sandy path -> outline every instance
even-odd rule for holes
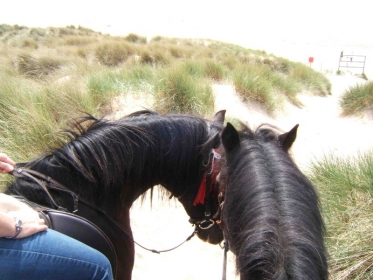
[[[298,97],[303,104],[303,108],[299,108],[287,103],[281,112],[277,112],[275,118],[270,117],[256,106],[252,104],[243,104],[239,99],[232,86],[222,85],[215,85],[216,101],[216,110],[227,108],[227,116],[240,119],[250,126],[254,128],[261,123],[266,122],[277,126],[284,131],[290,130],[295,124],[299,124],[298,135],[292,150],[293,158],[304,171],[308,166],[311,161],[331,152],[343,155],[354,155],[359,151],[363,151],[372,147],[373,125],[372,120],[367,117],[340,117],[341,111],[339,105],[339,99],[342,93],[348,88],[365,81],[354,76],[344,76],[330,75],[328,77],[332,83],[332,95],[325,97],[319,97],[306,94],[302,94]]]
[[[293,157],[303,171],[309,166],[310,162],[331,152],[343,155],[353,155],[359,152],[372,148],[373,121],[365,117],[340,117],[340,109],[338,105],[338,99],[345,89],[364,81],[353,76],[337,76],[328,76],[332,83],[332,95],[325,97],[318,97],[302,94],[299,98],[305,106],[301,109],[287,104],[282,112],[277,113],[276,119],[270,117],[254,105],[243,104],[238,97],[231,85],[214,85],[214,90],[216,101],[215,106],[216,111],[226,109],[228,118],[237,118],[254,127],[264,122],[276,125],[285,131],[290,130],[296,123],[300,124],[297,139],[292,149]],[[133,279],[186,279],[221,279],[222,273],[223,251],[220,247],[206,244],[195,237],[193,239],[174,251],[157,255],[136,246],[136,258]],[[188,218],[180,204],[173,200],[166,200],[162,202],[155,200],[151,210],[149,198],[142,207],[137,201],[131,210],[131,219],[135,240],[145,246],[157,249],[166,249],[174,246],[186,239],[192,231],[192,227],[188,224]],[[238,279],[235,273],[233,256],[229,252],[227,279]]]

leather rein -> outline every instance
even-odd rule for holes
[[[159,254],[164,252],[168,252],[173,250],[179,247],[189,240],[197,233],[198,229],[196,224],[191,236],[190,234],[183,242],[176,246],[169,249],[162,250],[150,249],[143,246],[134,240],[133,237],[105,212],[95,205],[88,201],[80,197],[72,191],[52,178],[41,173],[27,168],[20,167],[16,167],[10,174],[17,178],[23,179],[27,179],[35,183],[43,190],[47,197],[51,206],[57,210],[64,212],[70,212],[65,208],[60,206],[54,199],[50,193],[49,189],[60,191],[69,194],[73,198],[74,208],[73,213],[77,213],[79,209],[78,208],[78,204],[79,202],[103,215],[106,218],[123,234],[132,240],[136,244],[142,248],[148,251]],[[48,184],[43,184],[43,181]]]

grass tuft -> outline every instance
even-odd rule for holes
[[[18,55],[15,62],[16,67],[19,73],[24,76],[30,78],[43,79],[54,71],[60,69],[63,65],[62,61],[53,57],[46,57],[36,58],[26,53]]]
[[[373,82],[370,81],[365,84],[359,84],[355,86],[351,87],[346,91],[343,94],[340,100],[340,105],[343,111],[343,115],[351,115],[359,113],[363,113],[364,111],[373,109]]]
[[[312,164],[310,175],[311,181],[317,185],[319,190],[322,204],[323,214],[326,220],[328,235],[326,240],[330,258],[331,279],[372,279],[373,275],[372,261],[373,255],[373,151],[353,157],[342,158],[330,155]]]
[[[206,79],[194,77],[188,72],[188,68],[184,68],[183,66],[178,66],[176,67],[172,67],[166,71],[158,81],[156,85],[156,92],[155,96],[157,105],[156,109],[162,112],[189,113],[204,116],[212,113],[214,104],[211,84]]]
[[[130,44],[122,42],[123,43],[117,42],[115,43],[104,43],[96,47],[95,51],[95,55],[98,61],[104,65],[109,66],[117,66],[124,62],[133,52],[133,48]]]

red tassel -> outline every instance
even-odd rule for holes
[[[204,174],[202,180],[196,197],[193,203],[194,207],[195,206],[198,204],[204,204],[204,202],[206,191],[206,174]]]
[[[216,152],[219,150],[215,149],[214,150],[214,156],[211,168],[212,168],[211,173],[212,171],[211,178],[211,183],[210,187],[208,191],[211,192],[214,186],[216,179],[217,176],[220,169],[219,163],[220,161],[220,154]],[[202,204],[202,206],[205,202],[206,190],[206,172],[203,176],[197,195],[193,203],[194,207],[198,204]]]

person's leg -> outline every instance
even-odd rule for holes
[[[0,238],[0,279],[9,280],[13,279],[18,280],[26,279],[31,280],[50,279],[57,280],[61,279],[78,280],[92,279],[97,280],[113,280],[111,267],[109,261],[104,255],[92,248],[78,241],[60,233],[49,229],[48,230],[23,239],[12,239]]]

